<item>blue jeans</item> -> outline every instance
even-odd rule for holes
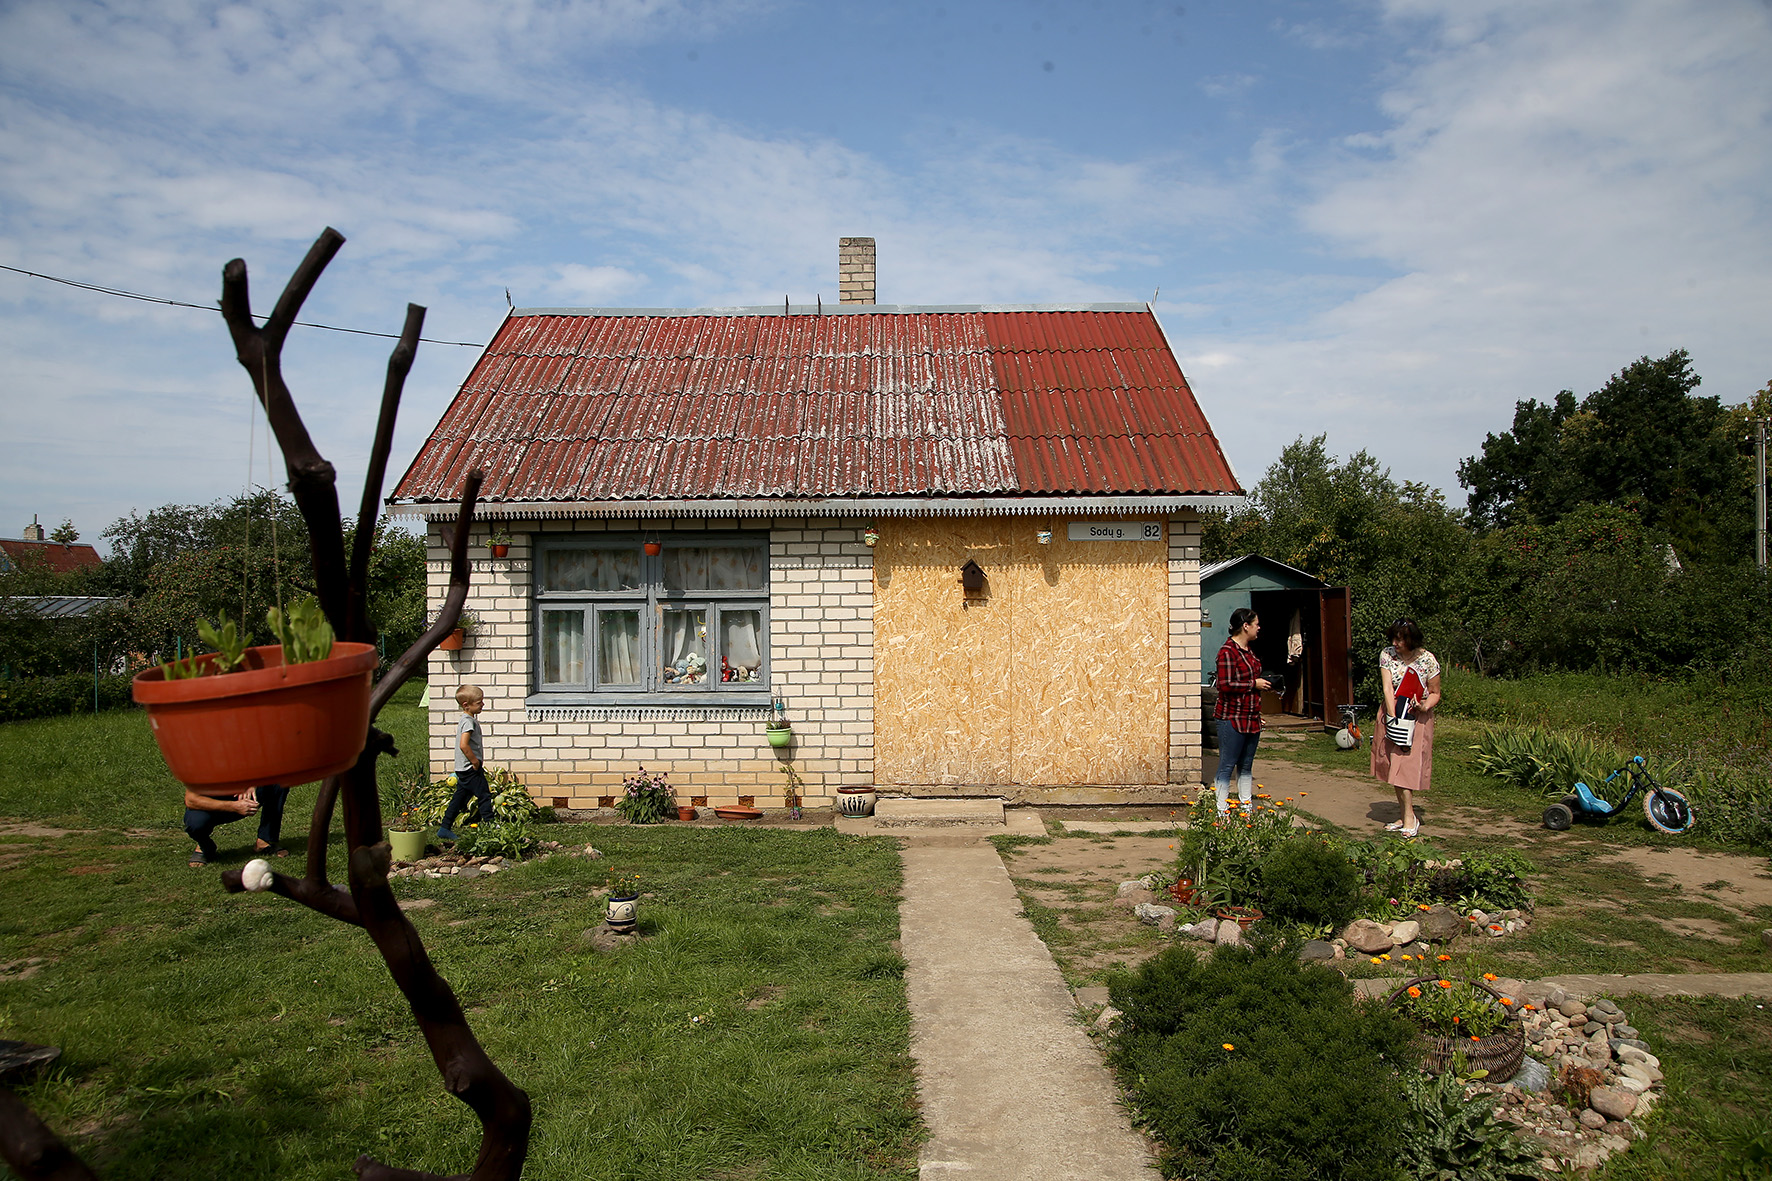
[[[1237,778],[1238,794],[1245,807],[1252,805],[1254,788],[1252,768],[1260,733],[1243,733],[1230,720],[1219,720],[1217,724],[1219,741],[1219,759],[1215,782],[1218,812],[1223,816],[1229,809],[1229,789],[1234,768]]]
[[[258,840],[273,848],[279,843],[281,823],[289,788],[277,785],[264,785],[256,788],[256,795],[260,806],[256,814],[258,821]],[[191,809],[186,808],[184,826],[187,833],[196,843],[206,858],[214,858],[218,849],[211,835],[216,828],[243,819],[240,813]]]
[[[457,817],[472,799],[477,801],[476,817],[479,822],[490,821],[494,816],[493,801],[483,769],[471,769],[456,772],[457,785],[444,816],[441,827],[446,830],[451,830]]]

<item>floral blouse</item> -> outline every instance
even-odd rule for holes
[[[1433,679],[1441,674],[1441,667],[1436,657],[1425,649],[1420,650],[1414,658],[1407,662],[1401,660],[1394,646],[1387,646],[1379,654],[1380,671],[1387,679],[1386,684],[1393,688],[1398,685],[1408,669],[1414,669],[1425,690],[1430,686]]]

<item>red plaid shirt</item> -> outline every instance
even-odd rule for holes
[[[1253,653],[1238,646],[1233,640],[1227,639],[1217,656],[1217,697],[1214,714],[1215,719],[1231,721],[1235,729],[1243,733],[1260,733],[1262,729],[1260,706],[1260,692],[1254,683],[1262,672],[1261,662]]]

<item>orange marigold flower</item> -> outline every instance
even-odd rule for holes
[[[1408,962],[1412,960],[1411,956],[1407,954],[1404,954],[1400,956],[1401,961]]]
[[[1373,964],[1379,964],[1382,962],[1376,957],[1371,957],[1369,961]]]
[[[1233,1051],[1235,1047],[1230,1043],[1223,1043],[1222,1048],[1227,1051]]]
[[[1421,995],[1421,991],[1419,987],[1415,986],[1408,987],[1407,994],[1412,998],[1419,998]]]
[[[1470,1035],[1470,1040],[1474,1042],[1480,1041],[1480,1037],[1476,1035]]]
[[[1455,1015],[1452,1019],[1454,1024],[1457,1024],[1461,1022],[1461,1018]]]
[[[1499,999],[1503,1005],[1511,1007],[1514,1003],[1512,998],[1504,996]]]
[[[1536,1006],[1530,1003],[1528,1003],[1522,1006],[1524,1010],[1529,1011],[1536,1011]]]
[[[1444,989],[1450,989],[1452,986],[1448,980],[1442,979],[1437,981],[1438,986]]]
[[[1448,954],[1441,954],[1436,958],[1441,962],[1449,962],[1452,957]]]
[[[1380,958],[1385,961],[1389,961],[1391,958],[1388,953],[1383,953]]]
[[[1431,910],[1430,906],[1426,904],[1417,903],[1417,910],[1425,912]]]
[[[1493,973],[1483,973],[1483,979],[1488,982],[1492,982],[1498,979],[1497,975]]]

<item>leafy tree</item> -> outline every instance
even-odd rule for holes
[[[63,522],[50,534],[50,539],[61,544],[70,545],[78,540],[80,535],[70,518],[64,518]]]
[[[1458,472],[1472,519],[1483,528],[1555,523],[1584,503],[1636,509],[1646,527],[1665,533],[1683,560],[1704,563],[1731,559],[1745,551],[1751,519],[1749,470],[1740,445],[1740,416],[1714,398],[1693,395],[1700,381],[1685,350],[1677,348],[1661,359],[1640,358],[1578,403],[1573,392],[1563,391],[1548,405],[1532,400],[1517,403],[1512,431],[1486,436],[1481,456],[1464,459]]]
[[[1353,653],[1356,684],[1368,700],[1375,684],[1377,654],[1389,624],[1401,615],[1413,615],[1431,632],[1430,620],[1441,614],[1464,562],[1469,537],[1460,513],[1448,508],[1440,491],[1415,482],[1397,483],[1375,457],[1362,450],[1339,462],[1328,453],[1325,435],[1289,443],[1251,492],[1249,507],[1236,515],[1209,514],[1203,528],[1203,556],[1208,562],[1254,552],[1300,568],[1331,584],[1349,586],[1352,599]]]

